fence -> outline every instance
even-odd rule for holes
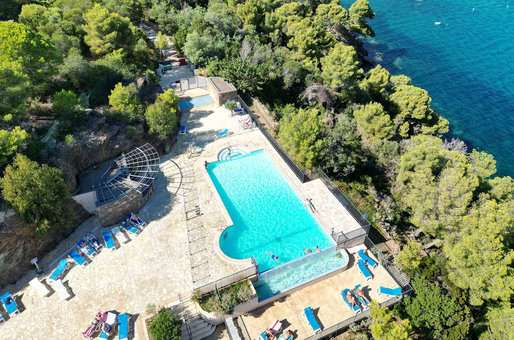
[[[180,81],[176,82],[174,86],[176,92],[180,94],[188,90],[199,88],[206,89],[208,89],[207,83],[207,79],[206,77],[198,76],[192,76],[194,77],[180,79]]]
[[[252,265],[254,266],[249,267],[237,272],[219,279],[215,281],[208,283],[195,289],[200,295],[202,295],[218,290],[222,289],[231,285],[238,282],[248,279],[257,275],[257,265]]]
[[[365,243],[369,250],[378,258],[380,262],[387,271],[403,289],[404,293],[408,293],[413,289],[410,285],[410,281],[409,277],[398,268],[392,261],[392,251],[388,249],[386,253],[383,252],[366,236]]]

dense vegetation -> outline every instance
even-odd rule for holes
[[[428,338],[459,339],[469,337],[488,339],[507,339],[512,336],[514,310],[511,305],[514,286],[513,264],[514,180],[509,177],[495,177],[495,158],[484,152],[471,149],[461,141],[447,138],[448,122],[432,110],[430,95],[403,75],[392,75],[383,67],[365,62],[359,38],[374,35],[366,21],[375,15],[366,0],[357,0],[348,8],[343,8],[337,0],[284,1],[272,0],[221,0],[199,1],[149,0],[61,0],[35,1],[7,0],[0,10],[0,21],[0,112],[2,119],[0,134],[0,160],[4,169],[16,156],[16,162],[7,169],[15,175],[26,161],[15,154],[21,152],[30,153],[35,137],[22,127],[29,114],[52,114],[60,121],[61,136],[67,136],[79,129],[85,108],[106,105],[105,115],[128,124],[146,120],[150,132],[162,138],[171,132],[176,118],[166,107],[175,105],[176,99],[165,92],[151,105],[139,96],[133,80],[138,76],[152,81],[157,52],[137,27],[141,19],[153,21],[161,31],[156,44],[163,48],[169,36],[177,49],[206,74],[222,76],[236,85],[246,98],[255,97],[269,105],[278,124],[277,138],[296,161],[307,170],[321,169],[336,181],[368,216],[375,229],[403,243],[403,249],[395,262],[411,275],[415,293],[391,312],[373,306],[370,334],[381,339],[398,339],[416,335]],[[50,221],[54,214],[36,210],[25,216]],[[10,201],[4,184],[4,196],[21,214],[28,205]],[[436,245],[427,253],[424,248],[429,244]]]
[[[243,281],[208,295],[202,297],[194,296],[195,299],[205,311],[217,313],[223,315],[231,313],[236,305],[246,302],[252,297],[253,292],[251,288],[251,283],[248,281]]]
[[[105,116],[108,120],[122,124],[146,123],[148,132],[161,139],[167,139],[177,128],[177,98],[172,90],[162,94],[152,103],[157,95],[148,94],[147,88],[151,88],[157,78],[154,72],[159,55],[156,48],[139,27],[148,3],[137,0],[112,1],[72,0],[54,0],[42,1],[10,0],[0,4],[0,96],[0,175],[4,177],[2,181],[2,197],[41,235],[52,229],[61,227],[66,218],[63,208],[63,200],[70,198],[60,170],[52,166],[48,150],[57,143],[74,144],[76,134],[87,128],[87,118]],[[37,122],[42,119],[53,122],[51,126],[41,127]],[[161,38],[158,45],[163,49],[168,41]],[[35,162],[50,163],[40,165]]]
[[[149,332],[152,340],[159,340],[180,339],[182,334],[181,330],[182,326],[182,323],[178,317],[168,308],[162,308],[150,321],[149,328]]]

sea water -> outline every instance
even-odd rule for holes
[[[376,37],[366,40],[366,46],[370,58],[386,67],[394,74],[405,74],[412,78],[414,84],[428,90],[433,100],[433,107],[450,121],[451,135],[464,140],[473,147],[493,154],[497,159],[498,174],[514,176],[514,0],[369,0],[377,16],[369,22],[376,33]],[[345,7],[353,1],[343,0]]]

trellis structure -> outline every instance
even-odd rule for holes
[[[128,195],[132,190],[144,195],[152,186],[156,175],[159,170],[160,157],[157,151],[151,144],[147,143],[128,152],[123,154],[113,161],[111,165],[106,172],[102,175],[100,183],[96,189],[97,199],[97,207],[116,200]]]

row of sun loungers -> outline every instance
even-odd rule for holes
[[[142,228],[146,227],[146,222],[134,214],[130,214],[129,217],[118,226],[114,227],[109,230],[102,230],[102,236],[106,249],[116,250],[116,239],[120,244],[129,242],[130,240],[126,233],[136,236],[140,234]]]
[[[98,339],[106,340],[110,338],[115,331],[116,325],[118,330],[118,340],[128,340],[129,332],[129,326],[130,316],[126,313],[117,314],[113,312],[104,312],[106,313],[99,312],[89,326],[82,334],[86,339],[92,339],[98,334]]]

